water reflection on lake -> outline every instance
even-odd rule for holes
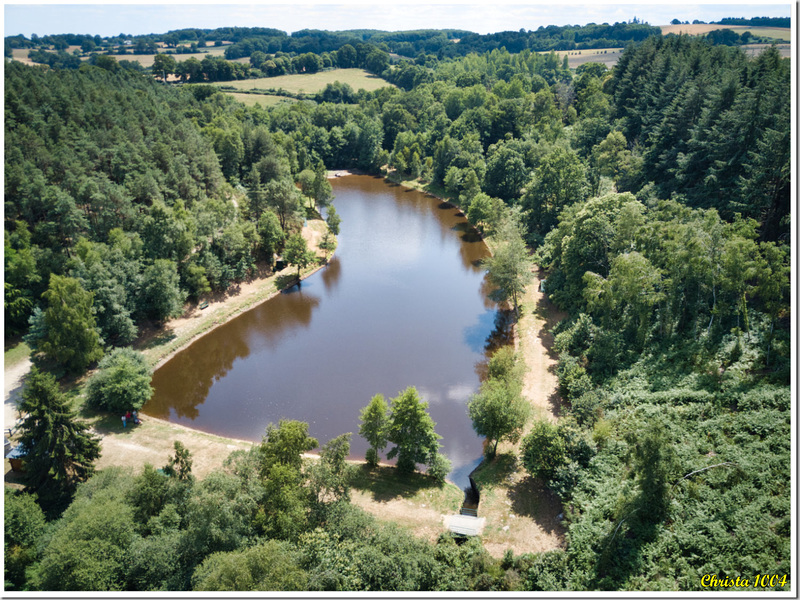
[[[496,305],[487,299],[483,272],[478,265],[488,251],[456,209],[417,192],[388,184],[378,177],[350,176],[332,181],[336,207],[342,219],[338,250],[329,265],[303,282],[200,338],[157,371],[153,378],[154,394],[144,413],[224,436],[259,441],[267,424],[284,418],[308,421],[310,433],[323,443],[342,433],[352,432],[352,456],[363,457],[368,445],[358,435],[359,411],[379,392],[389,399],[413,384],[428,403],[445,451],[453,463],[459,485],[467,478],[463,471],[481,455],[482,440],[474,434],[465,405],[478,388],[487,338],[496,325]]]

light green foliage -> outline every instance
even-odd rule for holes
[[[479,192],[472,198],[467,211],[467,219],[482,233],[487,232],[492,233],[502,221],[505,206],[501,200],[497,198],[492,198],[485,194]]]
[[[506,217],[499,229],[497,235],[498,243],[494,255],[484,260],[484,264],[487,269],[487,276],[490,283],[495,289],[492,293],[492,297],[499,301],[511,300],[512,306],[516,314],[519,315],[519,299],[533,278],[532,271],[532,262],[520,232],[520,225],[513,214]]]
[[[309,250],[305,239],[301,234],[297,233],[290,236],[286,242],[283,253],[283,257],[289,265],[293,265],[297,266],[298,271],[297,273],[299,278],[301,270],[307,267],[314,260],[315,256],[314,252]]]
[[[29,572],[30,582],[34,589],[53,591],[119,591],[125,589],[128,550],[134,538],[134,526],[132,509],[124,503],[124,474],[116,470],[96,482],[92,480],[82,487],[75,500],[56,523],[40,560]]]
[[[303,219],[301,196],[300,192],[296,187],[291,179],[286,178],[282,178],[268,181],[265,186],[265,196],[266,206],[270,207],[277,214],[282,230],[286,233]]]
[[[353,466],[347,463],[347,458],[350,452],[350,441],[351,433],[346,433],[331,440],[322,446],[320,453],[320,459],[311,464],[309,476],[314,497],[319,504],[327,504],[344,500],[349,502],[350,492],[350,482],[352,478]]]
[[[128,578],[133,588],[140,591],[153,592],[180,591],[187,589],[186,576],[182,569],[186,567],[182,564],[184,547],[184,534],[175,526],[163,532],[151,534],[146,537],[135,537],[128,552]],[[173,512],[179,522],[181,518]]]
[[[327,209],[326,223],[330,231],[333,235],[338,236],[340,231],[341,219],[334,206],[330,204]]]
[[[487,438],[491,445],[490,454],[495,455],[498,442],[507,439],[513,443],[518,440],[529,413],[529,405],[521,396],[519,388],[497,379],[489,379],[482,384],[480,390],[471,400],[468,405],[468,413],[476,433]]]
[[[254,525],[270,537],[280,539],[295,539],[306,527],[310,503],[310,490],[304,486],[305,476],[302,470],[304,453],[318,447],[318,441],[308,435],[308,423],[291,420],[281,420],[277,428],[272,424],[268,425],[263,441],[259,448],[259,462],[258,471],[263,485],[264,499],[260,504]]]
[[[385,448],[388,442],[388,430],[390,422],[388,412],[388,406],[382,394],[378,394],[373,397],[368,405],[362,409],[360,414],[361,422],[359,433],[370,445],[372,451],[367,457],[368,464],[376,465],[379,459],[379,452]]]
[[[315,449],[318,445],[318,439],[308,436],[308,423],[293,420],[281,420],[277,427],[271,423],[267,426],[263,440],[259,448],[261,463],[262,476],[268,476],[269,469],[276,464],[288,466],[297,471],[302,467],[302,454]]]
[[[242,551],[225,553],[221,552],[210,555],[196,570],[192,578],[194,591],[303,591],[307,589],[307,575],[298,563],[299,556],[295,548],[289,543],[269,540],[257,546]]]
[[[314,200],[319,207],[326,207],[330,202],[333,196],[332,187],[327,178],[327,171],[323,163],[319,162],[314,170],[314,178],[312,184],[312,196]]]
[[[181,550],[184,562],[193,565],[199,564],[205,557],[214,552],[232,551],[242,547],[255,532],[254,523],[258,507],[257,500],[240,482],[236,477],[227,473],[214,472],[193,486],[184,506],[185,532],[184,544]]]
[[[101,357],[103,353],[99,336],[92,311],[92,303],[93,295],[82,288],[79,281],[73,278],[52,275],[48,289],[42,296],[47,305],[43,315],[45,332],[45,337],[38,344],[38,349],[49,358],[72,371],[80,371]]]
[[[88,432],[88,427],[78,421],[76,415],[70,410],[67,398],[60,391],[58,385],[52,375],[40,371],[34,366],[28,375],[19,408],[22,415],[26,415],[21,426],[19,442],[28,450],[23,462],[25,470],[24,480],[28,489],[38,494],[40,504],[49,512],[63,507],[73,494],[78,483],[87,479],[94,471],[93,463],[100,455],[99,440]]]
[[[25,585],[25,568],[36,559],[36,545],[45,528],[45,517],[41,509],[37,504],[33,495],[18,492],[6,487],[4,494],[4,578],[6,591],[21,591]]]
[[[395,445],[386,456],[391,459],[397,456],[397,469],[406,472],[414,472],[417,463],[430,464],[438,454],[439,442],[439,436],[434,432],[435,424],[427,411],[427,402],[422,401],[415,387],[409,387],[399,395],[391,400],[390,424],[387,439]]]
[[[151,372],[146,360],[142,354],[130,348],[118,348],[102,359],[99,365],[99,371],[90,379],[86,389],[87,400],[90,406],[114,412],[124,412],[128,410],[139,410],[152,396],[153,389],[150,384],[151,378]]]

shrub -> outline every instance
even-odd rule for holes
[[[534,426],[531,432],[524,438],[522,448],[522,461],[527,471],[534,477],[539,477],[545,480],[551,479],[557,469],[566,462],[566,448],[565,443],[556,426],[544,421],[538,421]]]
[[[444,483],[447,475],[450,471],[452,467],[451,461],[442,453],[437,453],[432,459],[427,471],[435,480],[440,485]]]

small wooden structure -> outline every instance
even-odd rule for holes
[[[24,471],[22,464],[22,460],[27,454],[27,450],[20,444],[11,449],[9,453],[6,456],[10,463],[12,471],[20,472]]]

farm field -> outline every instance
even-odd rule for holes
[[[583,64],[590,62],[595,62],[605,64],[609,69],[618,61],[624,48],[609,48],[607,49],[589,49],[577,50],[555,51],[555,53],[560,59],[567,55],[569,67],[574,69]],[[542,52],[539,54],[549,54],[549,52]]]
[[[679,25],[667,25],[661,26],[662,35],[684,33],[690,35],[703,35],[715,30],[726,29],[730,29],[741,35],[744,31],[748,31],[753,35],[768,37],[788,42],[791,41],[791,30],[787,28],[764,27],[730,26],[714,24],[681,24]]]
[[[239,90],[266,89],[283,89],[291,93],[300,94],[314,94],[324,89],[326,85],[337,81],[350,85],[354,90],[363,89],[370,91],[392,85],[379,77],[373,75],[362,69],[351,68],[349,69],[337,69],[310,74],[284,75],[282,76],[216,83],[215,85],[234,87]]]
[[[173,54],[172,56],[178,61],[184,61],[191,57],[201,60],[207,55],[214,56],[223,56],[225,47],[208,47],[205,52],[201,52],[184,54]],[[126,54],[122,55],[114,54],[113,57],[117,60],[128,60],[138,62],[145,68],[152,67],[156,54]],[[36,64],[28,58],[28,53],[31,49],[23,48],[16,48],[11,50],[13,59],[26,64]],[[240,58],[230,62],[237,62],[249,64],[249,58]],[[69,46],[66,51],[71,54],[78,46]],[[89,58],[85,56],[80,58],[85,62]]]

